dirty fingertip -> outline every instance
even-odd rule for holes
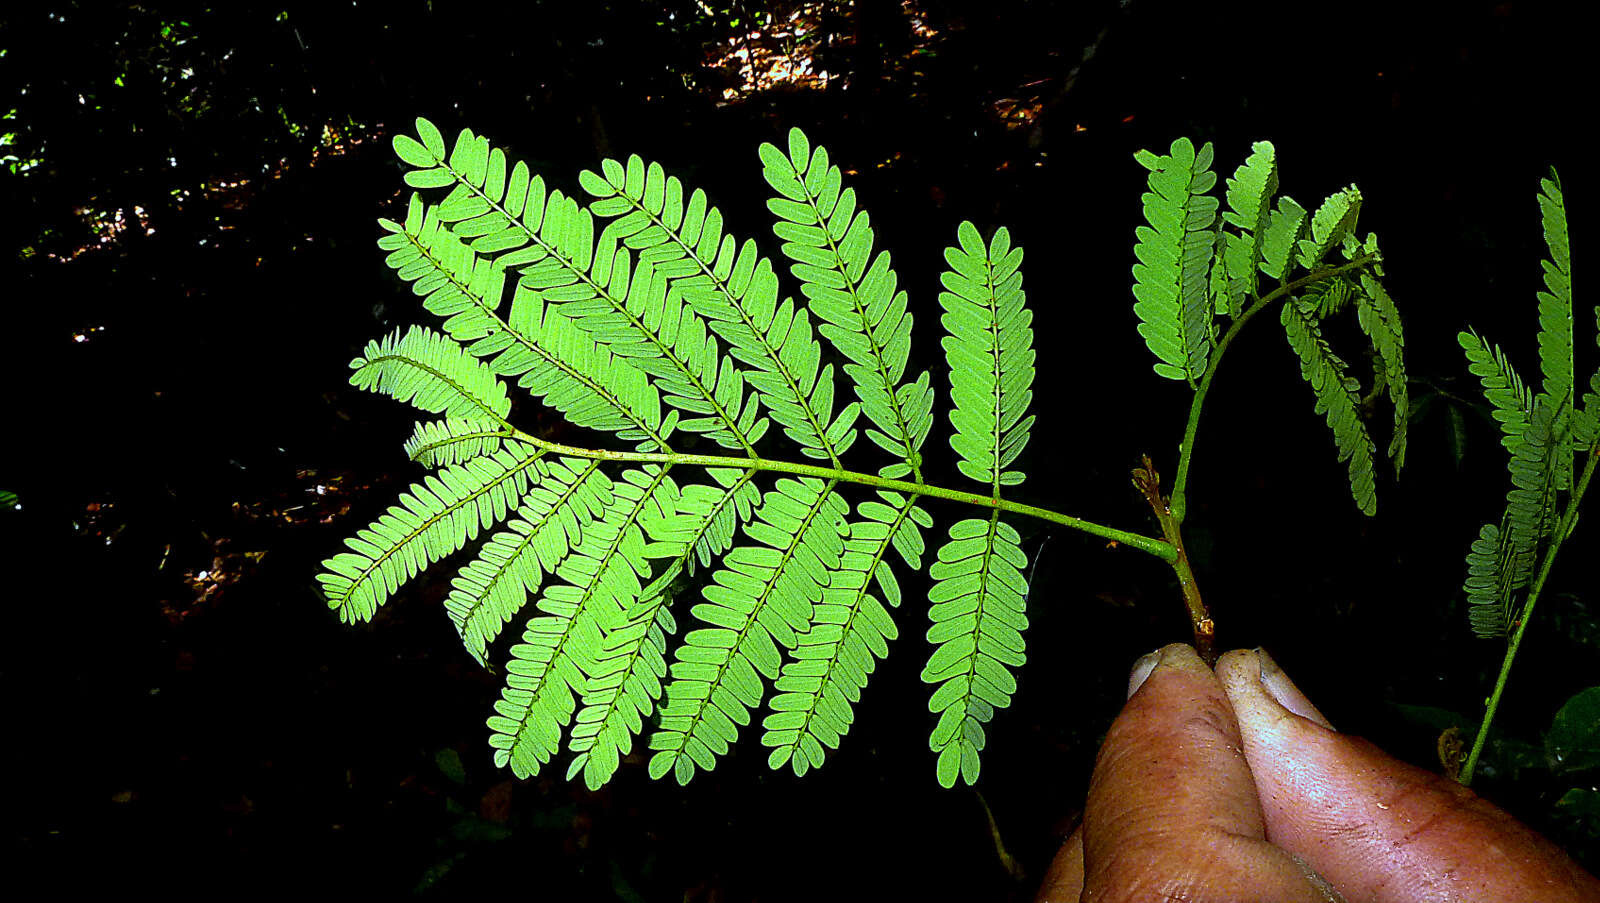
[[[1129,699],[1140,689],[1158,666],[1203,674],[1209,670],[1192,647],[1186,644],[1174,643],[1136,659],[1129,677],[1128,694]]]
[[[1161,652],[1158,650],[1142,656],[1135,661],[1128,680],[1127,697],[1130,698],[1141,688],[1160,660]]]
[[[1298,688],[1265,649],[1259,648],[1255,650],[1259,662],[1261,683],[1269,694],[1282,706],[1292,712],[1330,730],[1334,730],[1333,725]]]
[[[1250,709],[1263,706],[1297,715],[1328,730],[1334,730],[1331,723],[1294,683],[1264,648],[1251,650],[1235,650],[1224,655],[1218,662],[1217,672],[1236,708]]]

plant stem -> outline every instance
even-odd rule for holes
[[[1571,495],[1565,512],[1552,538],[1509,643],[1492,693],[1487,702],[1485,714],[1479,727],[1472,747],[1458,777],[1459,782],[1465,786],[1470,784],[1508,680],[1509,674],[1545,582],[1552,569],[1555,558],[1565,540],[1575,526],[1580,502],[1595,472],[1597,460],[1600,460],[1600,439],[1588,449],[1586,463],[1580,479]]]
[[[1176,557],[1170,562],[1178,578],[1183,599],[1191,621],[1196,649],[1208,665],[1215,664],[1215,625],[1202,599],[1182,542],[1181,527],[1173,513],[1169,501],[1160,494],[1160,478],[1147,454],[1142,459],[1142,467],[1134,469],[1132,474],[1135,487],[1144,495],[1161,526],[1166,540],[1176,552]]]
[[[1379,258],[1374,252],[1357,256],[1344,264],[1311,271],[1301,278],[1283,284],[1262,297],[1233,321],[1218,343],[1194,393],[1183,436],[1170,502],[1172,515],[1180,526],[1186,515],[1186,485],[1201,409],[1224,352],[1245,324],[1267,306],[1290,295],[1304,286],[1366,266]]]
[[[518,430],[515,439],[552,453],[587,459],[635,463],[679,464],[786,473],[859,484],[919,496],[935,497],[1038,518],[1107,539],[1140,550],[1172,564],[1179,557],[1175,547],[1165,540],[1117,529],[1055,511],[991,496],[916,482],[892,479],[831,467],[753,457],[708,455],[667,452],[629,452],[576,447],[548,441]]]

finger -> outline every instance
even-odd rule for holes
[[[1084,884],[1084,853],[1083,826],[1081,822],[1059,849],[1051,864],[1034,903],[1079,903]]]
[[[1584,873],[1556,847],[1456,782],[1398,761],[1367,742],[1334,732],[1269,656],[1259,651],[1234,651],[1219,659],[1216,672],[1232,703],[1261,802],[1269,840],[1305,859],[1352,900],[1389,901],[1497,900],[1600,901],[1600,883]]]
[[[1109,731],[1096,762],[1084,816],[1085,900],[1182,899],[1188,901],[1325,901],[1334,898],[1308,878],[1306,867],[1264,841],[1264,824],[1230,704],[1214,674],[1188,645],[1171,645],[1146,658],[1135,671],[1149,671]]]

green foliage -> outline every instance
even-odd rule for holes
[[[1538,200],[1549,257],[1542,262],[1545,290],[1537,293],[1539,331],[1537,336],[1543,380],[1537,392],[1527,386],[1500,349],[1470,330],[1457,335],[1473,375],[1478,376],[1509,455],[1508,469],[1512,485],[1500,523],[1483,525],[1467,556],[1468,576],[1464,585],[1473,631],[1483,637],[1507,637],[1521,619],[1528,591],[1553,542],[1559,541],[1563,523],[1569,523],[1576,498],[1562,498],[1575,488],[1573,471],[1574,453],[1586,450],[1592,455],[1600,412],[1600,369],[1590,381],[1598,391],[1587,394],[1579,408],[1574,377],[1574,335],[1569,243],[1564,203],[1558,177],[1543,180]]]
[[[1552,171],[1552,177],[1541,181],[1541,192],[1538,197],[1543,231],[1549,252],[1549,258],[1541,262],[1545,289],[1537,293],[1539,322],[1538,345],[1543,379],[1542,394],[1553,399],[1567,399],[1576,387],[1574,375],[1574,325],[1570,249],[1563,195],[1558,176]],[[1571,489],[1573,458],[1573,443],[1558,443],[1554,451],[1556,458],[1552,463],[1558,489]],[[1562,409],[1555,430],[1559,434],[1570,430],[1569,411]]]
[[[712,626],[689,632],[677,649],[660,728],[651,739],[651,776],[673,772],[680,783],[686,783],[697,767],[708,771],[736,738],[736,725],[749,724],[749,710],[759,705],[765,693],[759,675],[777,681],[783,652],[794,653],[801,634],[808,631],[831,572],[840,568],[848,527],[848,507],[829,480],[783,478],[767,493],[744,533],[756,543],[737,546],[727,554],[703,591],[705,601],[691,609],[697,619]],[[820,766],[822,750],[808,744],[807,757]]]
[[[1324,415],[1335,438],[1339,459],[1347,463],[1352,494],[1359,508],[1368,515],[1375,514],[1376,490],[1374,475],[1375,446],[1360,418],[1359,383],[1348,374],[1346,365],[1328,345],[1312,312],[1292,301],[1281,306],[1281,318],[1290,346],[1299,358],[1302,377],[1311,385],[1316,394],[1316,412]]]
[[[1032,313],[1026,309],[1020,270],[1023,249],[1010,247],[1009,232],[1002,226],[987,249],[970,223],[958,229],[959,248],[946,248],[945,257],[951,268],[940,276],[947,290],[938,296],[945,313],[941,320],[948,334],[942,341],[950,368],[952,447],[960,456],[957,467],[968,478],[995,487],[1021,484],[1025,476],[1022,472],[1005,470],[1025,448],[1034,416],[1026,413],[1032,398],[1035,353],[1033,349]]]
[[[503,529],[484,543],[476,558],[461,570],[444,605],[470,653],[483,665],[487,646],[498,635],[503,625],[511,621],[524,605],[528,594],[539,592],[544,575],[552,573],[615,501],[612,481],[600,470],[598,461],[569,460],[560,462],[542,461],[537,465],[539,477]]]
[[[1307,211],[1288,197],[1273,198],[1280,185],[1276,152],[1271,142],[1259,141],[1226,184],[1227,208],[1216,222],[1217,201],[1205,194],[1215,185],[1210,144],[1196,152],[1191,141],[1179,138],[1164,157],[1143,150],[1134,156],[1149,172],[1150,191],[1143,195],[1145,225],[1136,228],[1135,298],[1140,332],[1157,358],[1156,372],[1201,388],[1215,368],[1213,348],[1223,348],[1235,329],[1262,308],[1269,299],[1300,289],[1281,307],[1280,320],[1306,380],[1315,392],[1315,410],[1326,417],[1358,507],[1369,516],[1376,511],[1375,444],[1364,421],[1361,387],[1323,336],[1320,322],[1354,305],[1361,330],[1369,337],[1375,361],[1374,392],[1385,390],[1394,411],[1388,453],[1397,476],[1404,464],[1409,408],[1402,325],[1396,307],[1383,286],[1375,237],[1354,239],[1362,195],[1353,185],[1329,197],[1307,221]],[[1278,289],[1263,291],[1260,274],[1279,281]],[[1219,337],[1218,316],[1232,320],[1230,330]],[[1344,264],[1327,260],[1336,249],[1343,253]],[[1305,274],[1291,281],[1297,269]]]
[[[887,656],[887,642],[896,638],[898,630],[883,603],[898,607],[902,596],[887,554],[892,546],[910,569],[919,569],[924,546],[919,527],[931,527],[932,519],[908,497],[883,491],[882,502],[865,501],[856,509],[860,519],[851,522],[837,569],[829,572],[830,583],[814,608],[810,629],[798,637],[792,660],[786,663],[775,687],[780,693],[770,702],[773,713],[764,718],[762,743],[773,748],[768,761],[775,769],[788,761],[797,776],[822,763],[822,747],[836,748],[853,721],[853,708],[878,660]],[[874,582],[883,596],[882,601],[872,593]]]
[[[584,207],[468,130],[448,149],[437,128],[419,119],[418,136],[393,139],[412,188],[446,190],[437,203],[412,195],[404,222],[382,221],[387,262],[442,321],[448,337],[421,330],[371,346],[352,380],[448,418],[418,425],[406,453],[439,473],[441,511],[421,511],[450,529],[402,522],[425,542],[380,523],[328,564],[328,596],[349,617],[369,617],[401,580],[502,522],[455,579],[446,607],[470,654],[483,662],[498,635],[534,597],[536,611],[509,652],[506,685],[490,724],[496,761],[527,777],[555,755],[570,727],[571,772],[603,784],[654,715],[652,774],[673,771],[682,782],[723,754],[774,683],[764,737],[773,767],[815,768],[848,730],[867,676],[898,632],[887,611],[902,600],[888,550],[918,568],[931,519],[910,495],[884,490],[851,513],[834,480],[784,477],[762,494],[753,467],[710,467],[711,482],[680,486],[673,478],[673,433],[693,433],[752,457],[770,416],[804,455],[838,465],[865,414],[867,436],[896,458],[879,470],[886,479],[920,474],[921,448],[933,425],[930,374],[905,379],[913,320],[886,251],[874,254],[871,223],[824,150],[792,131],[787,154],[768,144],[760,150],[784,254],[809,304],[780,300],[772,262],[724,230],[722,213],[653,163],[607,161],[579,181],[593,200]],[[601,457],[542,459],[506,421],[510,405],[499,377],[510,377],[580,426],[614,434],[659,459],[608,478]],[[989,411],[992,461],[1012,462],[1025,444],[1028,422],[1011,415],[1029,395],[1026,383],[1008,387],[1006,412]],[[680,580],[698,566],[714,566],[693,615],[708,626],[686,632],[667,666],[667,639],[678,631],[669,607]],[[529,455],[523,467],[494,475],[496,508],[472,521],[449,515],[477,487],[459,481],[506,455]],[[1005,305],[1005,342],[1031,344],[1014,253],[988,289]],[[856,400],[840,407],[819,331],[854,385]],[[1005,376],[1032,365],[1032,348],[1007,348]],[[986,476],[1020,482],[1021,472]]]
[[[1325,259],[1329,252],[1341,243],[1345,237],[1354,233],[1361,202],[1360,192],[1353,185],[1326,199],[1312,216],[1310,234],[1297,242],[1299,252],[1298,263],[1305,269],[1313,269]]]
[[[434,468],[450,464],[458,464],[479,456],[490,454],[501,448],[504,440],[513,436],[515,431],[497,422],[473,419],[451,419],[443,421],[419,422],[411,438],[406,441],[404,449],[407,457],[427,468]]]
[[[1369,273],[1363,273],[1360,280],[1361,292],[1353,292],[1357,301],[1358,324],[1371,342],[1376,361],[1376,381],[1385,388],[1392,407],[1393,418],[1390,443],[1386,451],[1397,475],[1404,466],[1410,417],[1409,385],[1404,359],[1405,341],[1397,308],[1381,283]],[[1344,285],[1340,279],[1332,284]]]
[[[1154,371],[1171,379],[1187,379],[1191,385],[1205,372],[1212,348],[1211,307],[1206,286],[1216,242],[1212,224],[1219,204],[1206,194],[1216,183],[1216,176],[1209,168],[1214,154],[1208,142],[1197,153],[1187,137],[1173,141],[1168,155],[1161,156],[1142,150],[1135,157],[1148,170],[1150,191],[1143,195],[1144,216],[1149,225],[1138,227],[1135,253],[1140,262],[1134,268],[1135,312],[1140,319],[1139,331],[1158,360]]]
[[[1018,685],[1006,666],[1017,668],[1026,663],[1021,633],[1026,627],[1026,562],[1016,530],[993,515],[987,519],[967,519],[954,524],[929,573],[936,581],[930,593],[930,617],[934,622],[927,639],[938,646],[922,673],[922,680],[939,685],[929,701],[929,709],[941,716],[930,738],[930,747],[938,753],[937,776],[942,786],[951,787],[959,774],[970,786],[979,774],[979,753],[985,745],[984,723],[992,719],[995,710],[1007,706]]]
[[[1270,142],[1259,141],[1252,144],[1252,154],[1227,182],[1226,197],[1229,209],[1222,214],[1224,222],[1237,228],[1237,232],[1220,231],[1223,247],[1221,272],[1227,273],[1226,300],[1217,306],[1216,313],[1237,317],[1245,300],[1257,295],[1257,274],[1271,217],[1271,203],[1279,188],[1275,148]]]
[[[787,155],[769,143],[760,147],[766,181],[781,195],[768,201],[768,207],[779,219],[773,232],[785,242],[780,250],[793,261],[790,272],[799,280],[810,311],[822,321],[819,330],[849,362],[842,367],[852,380],[864,414],[874,426],[866,432],[874,442],[902,461],[883,466],[879,474],[892,478],[920,472],[920,448],[932,426],[933,393],[927,372],[910,384],[901,385],[910,349],[912,317],[907,311],[907,294],[896,290],[897,278],[887,251],[872,255],[873,233],[867,213],[858,210],[854,188],[843,188],[839,167],[829,164],[825,147],[810,148],[802,132],[792,130]]]
[[[1025,655],[1027,560],[1009,515],[1027,514],[1124,542],[1171,562],[1173,545],[1017,502],[1005,494],[1024,482],[1036,353],[1020,268],[1024,254],[1001,227],[986,240],[970,222],[958,226],[939,295],[956,467],[977,492],[923,483],[923,447],[934,426],[931,373],[908,374],[914,320],[907,294],[842,169],[798,130],[759,151],[782,255],[804,301],[782,296],[773,260],[733,234],[705,195],[636,156],[581,173],[582,203],[467,129],[449,147],[433,125],[418,119],[416,135],[393,138],[412,194],[403,221],[380,220],[386,262],[442,323],[443,334],[418,327],[369,344],[350,380],[443,417],[419,421],[404,450],[429,472],[326,566],[318,579],[345,621],[368,620],[407,578],[476,542],[443,606],[470,656],[485,665],[504,644],[504,684],[488,723],[494,762],[522,778],[537,774],[566,747],[568,776],[599,788],[629,755],[648,750],[649,774],[685,782],[716,765],[758,714],[769,765],[804,775],[843,743],[871,674],[900,632],[891,612],[904,602],[894,562],[921,569],[932,498],[983,506],[984,516],[956,519],[932,557],[927,662],[935,774],[943,785],[977,780],[988,721],[1010,702]],[[1352,238],[1358,193],[1343,191],[1312,216],[1277,192],[1276,152],[1262,141],[1228,184],[1228,209],[1218,223],[1210,149],[1180,138],[1168,156],[1139,155],[1151,174],[1135,274],[1140,328],[1165,375],[1203,387],[1236,327],[1267,303],[1283,302],[1289,334],[1352,471],[1358,502],[1371,511],[1373,446],[1357,416],[1356,385],[1320,336],[1320,319],[1354,305],[1397,414],[1390,456],[1403,458],[1406,397],[1400,320],[1378,277],[1376,243]],[[560,444],[513,428],[507,379],[602,442],[614,436],[623,449]],[[886,456],[873,475],[844,465],[859,433]],[[1257,276],[1286,279],[1293,268],[1313,268],[1293,283],[1266,290]],[[850,380],[853,401],[838,396],[836,369]],[[1218,337],[1216,316],[1233,319],[1228,336]]]
[[[564,311],[546,303],[544,297],[518,283],[508,312],[500,314],[507,271],[462,242],[437,207],[425,209],[420,197],[413,195],[404,225],[381,219],[379,224],[391,233],[379,239],[379,247],[389,251],[386,262],[424,298],[424,308],[444,318],[446,331],[476,357],[489,359],[490,369],[501,376],[518,378],[518,384],[560,411],[576,425],[616,432],[621,439],[648,440],[647,447],[661,447],[673,421],[663,422],[659,392],[638,369],[626,366],[610,349],[590,339]],[[526,199],[543,196],[542,179],[523,187]],[[459,202],[446,210],[454,216],[476,208]]]
[[[1600,768],[1600,686],[1588,688],[1571,697],[1556,714],[1545,738],[1546,756],[1552,770],[1572,773]]]
[[[464,353],[460,346],[446,337],[427,329],[414,327],[402,336],[398,333],[369,343],[362,356],[352,361],[352,385],[386,394],[431,413],[442,413],[451,419],[484,418],[503,423],[511,407],[505,387],[492,370]]]
[[[529,483],[528,471],[536,464],[540,453],[518,442],[504,450],[444,468],[415,483],[382,516],[345,542],[351,549],[323,563],[329,569],[318,576],[329,603],[347,623],[369,620],[395,589],[431,563],[459,550],[482,530],[504,519]]]
[[[952,786],[958,774],[970,785],[977,780],[986,724],[996,709],[1008,706],[1017,683],[1008,669],[1024,665],[1026,562],[1016,530],[998,519],[998,512],[986,519],[967,519],[954,524],[931,569],[929,642],[937,647],[922,672],[922,680],[939,685],[928,706],[941,717],[930,738],[941,785]],[[950,269],[942,275],[946,357],[951,369],[951,446],[959,455],[958,467],[965,476],[987,486],[998,499],[1000,487],[1021,484],[1025,474],[1006,469],[1025,448],[1034,416],[1026,412],[1032,397],[1033,363],[1031,312],[1025,309],[1020,269],[1023,249],[1010,247],[1009,233],[1002,227],[987,248],[969,223],[958,229],[959,247],[945,250]]]
[[[1533,396],[1502,351],[1496,346],[1492,346],[1473,331],[1469,330],[1458,334],[1458,341],[1467,356],[1469,373],[1480,378],[1485,396],[1490,405],[1491,415],[1501,426],[1502,443],[1510,452],[1519,446],[1533,409]]]

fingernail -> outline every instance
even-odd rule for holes
[[[1258,658],[1262,686],[1270,696],[1286,709],[1330,730],[1334,730],[1332,725],[1296,686],[1265,649],[1257,648],[1255,652]]]
[[[1129,699],[1139,690],[1161,659],[1161,651],[1157,650],[1143,656],[1136,660],[1130,673],[1127,694]]]

